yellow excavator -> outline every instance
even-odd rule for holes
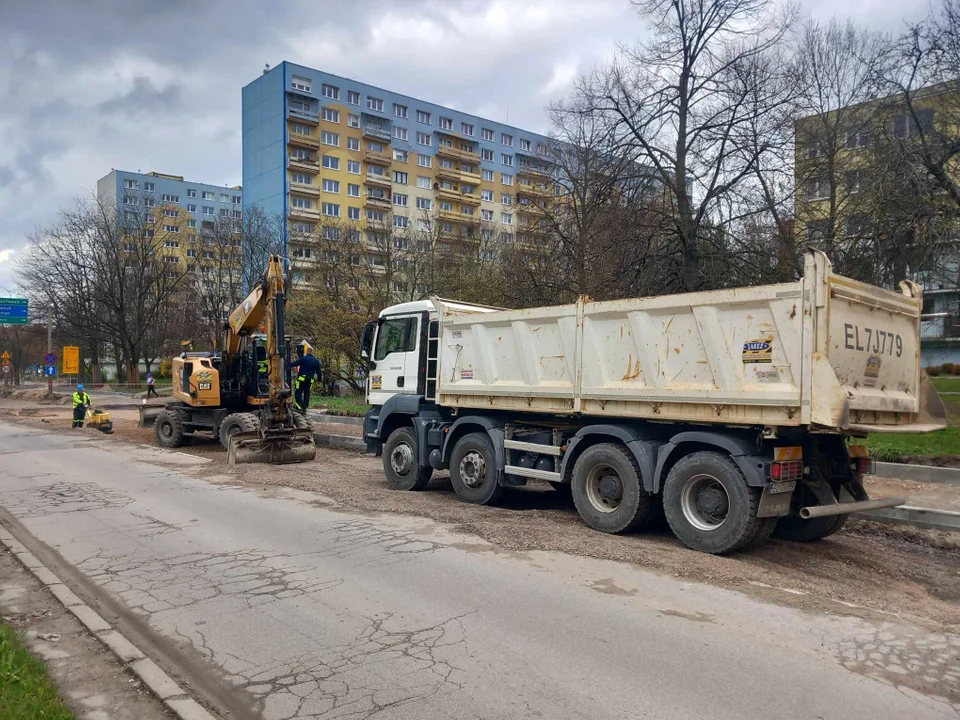
[[[222,353],[184,351],[172,360],[171,369],[174,401],[155,416],[154,427],[159,444],[168,448],[180,447],[190,436],[211,434],[227,448],[229,464],[266,462],[277,464],[304,462],[315,459],[316,449],[312,427],[305,416],[295,412],[291,396],[290,369],[290,340],[284,332],[285,297],[283,265],[280,256],[272,255],[262,277],[249,294],[231,313],[225,326],[226,336]]]

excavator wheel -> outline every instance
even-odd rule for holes
[[[254,433],[260,430],[260,424],[259,419],[254,413],[233,413],[225,417],[221,423],[219,431],[219,437],[222,444],[229,451],[231,444],[230,438],[235,434],[240,433]]]

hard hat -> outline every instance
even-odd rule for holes
[[[312,354],[313,352],[313,346],[305,339],[300,343],[299,350],[301,355]]]
[[[84,386],[82,384],[78,384],[75,388],[79,391],[83,391],[84,390]]]

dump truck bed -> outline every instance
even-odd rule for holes
[[[879,430],[928,431],[943,427],[942,405],[933,390],[920,383],[919,328],[922,293],[915,283],[903,282],[900,294],[835,275],[826,256],[812,250],[806,257],[804,279],[793,283],[594,303],[585,297],[570,305],[470,314],[434,300],[440,315],[440,341],[436,399],[443,406],[671,421],[778,426],[808,426],[857,433]]]

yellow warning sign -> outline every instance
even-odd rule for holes
[[[10,364],[11,357],[9,351],[4,351],[0,357],[0,364],[6,366]]]
[[[63,365],[63,374],[79,374],[79,346],[64,346],[63,349],[62,359]]]

